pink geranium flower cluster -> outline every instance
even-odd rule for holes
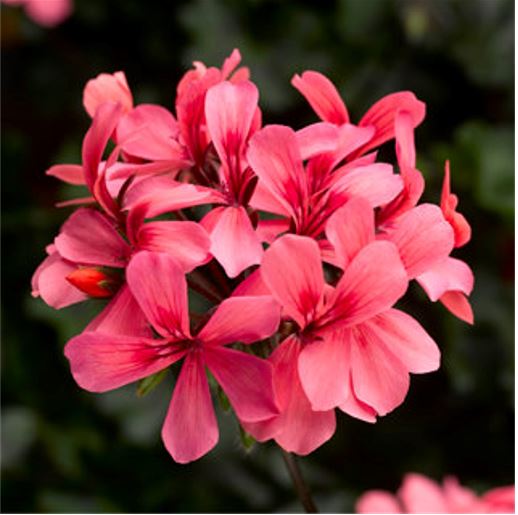
[[[409,387],[409,373],[426,373],[439,368],[440,349],[416,320],[395,306],[415,279],[433,302],[438,300],[457,317],[471,323],[473,316],[468,300],[474,282],[469,266],[449,254],[470,240],[470,226],[456,210],[457,198],[451,193],[448,162],[440,206],[419,202],[425,182],[416,165],[414,130],[424,119],[426,106],[410,92],[392,93],[377,102],[354,124],[334,85],[320,73],[307,71],[292,80],[321,120],[298,130],[282,125],[263,125],[258,92],[236,49],[219,69],[196,62],[178,83],[174,114],[160,105],[135,104],[124,73],[102,74],[86,84],[83,104],[92,121],[83,141],[81,164],[53,165],[47,173],[68,183],[87,187],[88,196],[60,204],[80,207],[66,220],[33,278],[33,294],[57,309],[94,297],[109,299],[101,313],[64,348],[76,382],[88,391],[103,392],[148,377],[182,361],[161,437],[176,462],[187,463],[207,453],[219,439],[209,385],[223,391],[244,430],[260,441],[273,439],[284,449],[304,456],[326,442],[335,432],[335,408],[370,423],[402,404]],[[377,147],[394,139],[398,167],[377,160]],[[189,293],[204,296],[211,307],[201,314],[189,309]]]
[[[415,473],[409,473],[404,476],[403,482],[396,496],[384,490],[374,490],[364,493],[358,500],[356,504],[356,512],[362,514],[383,513],[387,514],[396,513],[466,513],[514,513],[515,499],[515,489],[513,485],[494,488],[479,496],[472,490],[462,486],[455,477],[449,476],[445,478],[442,485],[423,475]]]

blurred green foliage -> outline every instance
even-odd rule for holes
[[[415,470],[438,478],[451,473],[478,490],[513,482],[514,272],[513,76],[514,8],[512,0],[338,0],[332,1],[204,0],[146,3],[136,0],[76,0],[73,17],[52,31],[33,25],[20,10],[2,6],[3,208],[2,506],[4,512],[300,512],[278,450],[271,443],[244,450],[234,418],[226,412],[218,413],[222,440],[214,452],[187,467],[175,464],[160,443],[160,428],[173,386],[171,373],[149,394],[137,398],[135,385],[100,396],[81,391],[71,378],[61,350],[66,340],[78,332],[101,306],[93,302],[56,312],[30,296],[30,277],[68,212],[52,206],[70,193],[43,171],[56,162],[77,162],[88,119],[81,107],[82,86],[101,71],[125,70],[137,102],[157,102],[172,108],[175,84],[193,59],[216,65],[237,46],[261,90],[261,105],[266,123],[286,123],[299,127],[316,119],[289,81],[294,73],[313,68],[327,74],[340,89],[355,121],[379,97],[394,90],[411,89],[428,104],[428,117],[415,134],[420,166],[427,179],[426,198],[438,201],[444,160],[451,159],[454,191],[460,196],[460,209],[473,225],[473,241],[456,254],[473,266],[477,280],[473,297],[476,325],[468,328],[438,305],[428,303],[416,287],[404,306],[422,322],[443,349],[443,366],[438,373],[413,377],[409,396],[402,406],[372,426],[340,414],[335,438],[301,463],[321,511],[350,511],[358,494],[368,488],[396,489],[404,472]]]

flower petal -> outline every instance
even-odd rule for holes
[[[334,124],[341,125],[349,122],[349,116],[346,107],[333,83],[326,76],[314,71],[305,71],[301,76],[295,75],[292,79],[291,83],[306,99],[319,117],[323,120]]]
[[[335,408],[345,401],[349,394],[349,377],[350,353],[349,342],[344,340],[342,332],[337,332],[326,335],[323,339],[314,341],[305,345],[300,354],[298,362],[298,372],[303,389],[310,401],[313,411],[323,411]]]
[[[402,215],[385,233],[380,234],[380,239],[387,239],[397,246],[402,260],[410,279],[417,277],[445,260],[453,248],[454,238],[451,226],[444,218],[441,211],[437,206],[430,204],[421,204]]]
[[[190,352],[186,357],[179,376],[177,380],[172,398],[162,430],[162,438],[165,446],[176,462],[181,463],[186,463],[196,460],[211,450],[217,443],[219,435],[216,419],[208,385],[203,357],[201,352]]]
[[[340,130],[333,124],[325,122],[320,122],[305,127],[296,132],[297,140],[302,160],[306,160],[323,153],[335,151],[339,142]]]
[[[328,240],[333,245],[336,257],[336,262],[340,263],[341,268],[345,269],[350,262],[362,248],[373,241],[375,236],[374,211],[368,202],[359,197],[352,199],[334,213],[327,222],[326,229],[326,235]]]
[[[133,99],[124,72],[120,71],[112,74],[102,73],[95,78],[88,81],[84,89],[83,96],[83,105],[88,114],[93,118],[97,110],[98,106],[107,101],[121,104],[126,113],[133,107]]]
[[[279,413],[275,400],[272,375],[272,367],[270,363],[255,356],[242,352],[222,347],[215,348],[205,348],[205,359],[209,369],[223,389],[240,420],[254,422],[271,418]]]
[[[84,185],[85,183],[83,168],[81,165],[65,164],[60,165],[55,165],[49,168],[46,172],[47,175],[55,177],[61,180],[70,184],[77,185]]]
[[[74,212],[63,225],[59,234],[55,239],[56,248],[64,258],[77,263],[108,266],[120,268],[125,266],[132,250],[113,226],[112,222],[104,215],[94,209],[82,208]]]
[[[329,310],[320,323],[326,322],[331,324],[352,326],[388,309],[405,293],[408,285],[408,280],[397,251],[396,247],[388,242],[375,241],[362,249],[351,262],[345,271],[329,301]]]
[[[272,293],[273,297],[280,303],[287,315],[295,320],[301,329],[314,319],[322,303],[324,286],[324,280],[319,248],[316,242],[310,238],[292,235],[285,235],[273,243],[265,253],[261,266],[261,274],[263,280]]]
[[[172,257],[167,254],[145,251],[141,251],[133,257],[126,271],[127,282],[132,293],[151,324],[159,334],[166,338],[173,337],[181,339],[190,337],[187,291],[187,286],[184,272]]]
[[[73,377],[82,388],[94,392],[105,392],[138,380],[153,374],[165,368],[182,357],[186,353],[179,345],[169,342],[141,337],[136,337],[96,332],[84,332],[70,340],[65,347],[65,355],[69,360]]]
[[[360,496],[355,505],[355,512],[359,514],[381,514],[385,513],[387,514],[391,513],[396,514],[403,513],[403,510],[399,503],[394,495],[388,492],[380,490],[371,490]]]
[[[167,253],[173,257],[185,272],[189,272],[197,266],[205,262],[209,256],[210,240],[207,233],[200,224],[194,222],[184,221],[158,221],[143,224],[138,233],[138,248],[145,250]]]
[[[391,309],[361,324],[369,329],[370,338],[379,340],[404,365],[409,372],[416,373],[424,373],[433,371],[438,369],[440,364],[440,352],[436,344],[416,320],[404,312],[395,309]]]
[[[260,263],[263,253],[262,246],[245,209],[241,206],[227,206],[215,212],[210,212],[209,215],[212,219],[211,223],[205,226],[210,233],[211,243],[210,251],[222,266],[229,277],[234,278],[247,268]]]
[[[236,342],[240,342],[248,344],[267,338],[273,334],[278,329],[280,318],[280,307],[272,296],[250,296],[242,297],[234,296],[224,300],[218,307],[207,323],[198,334],[198,338],[208,345],[215,345],[220,346]]]
[[[398,492],[398,496],[401,500],[406,511],[410,513],[448,513],[448,508],[445,501],[444,495],[439,485],[434,481],[420,474],[410,473],[404,477],[403,483]]]
[[[466,297],[461,292],[451,291],[442,295],[439,300],[449,311],[460,319],[470,324],[474,324],[474,315],[470,304]]]
[[[353,386],[355,393],[359,399],[376,410],[379,415],[385,415],[401,404],[406,396],[409,386],[409,376],[406,367],[385,346],[378,336],[375,330],[365,324],[361,324],[355,327],[351,340],[351,366]]]

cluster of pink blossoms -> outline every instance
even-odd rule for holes
[[[459,484],[458,479],[452,476],[446,477],[441,485],[425,476],[415,473],[407,473],[396,496],[384,490],[374,490],[364,493],[358,500],[356,504],[356,512],[362,514],[383,513],[387,514],[398,513],[514,513],[515,497],[515,487],[511,485],[492,489],[488,491],[479,497],[475,492]]]
[[[259,441],[274,439],[283,449],[305,456],[331,438],[335,430],[335,408],[370,423],[402,404],[409,387],[409,373],[426,373],[439,368],[440,354],[437,345],[414,318],[394,307],[414,278],[433,302],[439,300],[451,313],[472,324],[472,313],[467,297],[474,286],[471,268],[449,254],[470,240],[470,226],[456,210],[457,199],[451,192],[447,162],[440,206],[419,202],[425,183],[415,164],[414,129],[425,119],[425,105],[409,92],[393,93],[376,102],[356,124],[351,122],[346,107],[332,83],[320,73],[308,70],[291,81],[322,120],[296,131],[284,125],[263,125],[257,88],[249,79],[249,69],[239,66],[240,54],[236,49],[219,70],[196,61],[177,86],[175,116],[161,105],[135,104],[123,72],[102,74],[86,84],[83,105],[93,120],[82,145],[82,164],[53,165],[47,173],[68,183],[86,186],[90,195],[60,204],[79,207],[65,222],[33,277],[33,294],[57,309],[94,297],[110,299],[100,314],[64,348],[78,385],[94,393],[107,391],[158,373],[178,361],[183,361],[161,434],[166,447],[177,462],[184,463],[201,457],[217,444],[218,431],[206,369],[213,375],[210,384],[224,392],[243,429]],[[399,173],[390,164],[377,161],[377,147],[394,139]],[[212,307],[202,314],[189,309],[189,292],[204,295]]]

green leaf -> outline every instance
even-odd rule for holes
[[[167,373],[168,368],[158,372],[139,381],[138,387],[136,392],[138,397],[143,397],[149,393],[157,386],[161,383]]]

